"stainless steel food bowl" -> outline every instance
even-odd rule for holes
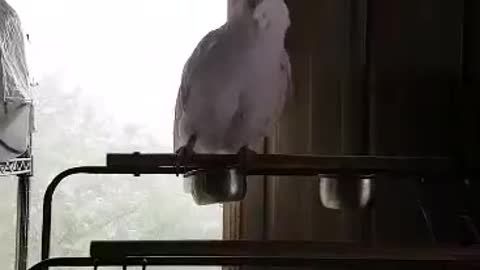
[[[373,191],[374,185],[373,175],[362,175],[346,174],[344,175],[319,175],[320,181],[320,198],[322,203],[326,208],[338,210],[353,209],[360,209],[365,207],[371,199]]]
[[[198,205],[206,205],[244,200],[247,190],[246,176],[239,173],[237,169],[218,169],[216,170],[200,170],[191,172],[187,175],[185,177],[184,187],[185,191],[191,193],[194,200]]]

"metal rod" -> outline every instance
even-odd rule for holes
[[[92,241],[90,249],[90,256],[97,260],[120,260],[130,257],[188,256],[199,257],[211,256],[276,257],[311,257],[334,258],[366,258],[384,260],[427,261],[451,261],[476,259],[480,260],[480,249],[475,247],[469,248],[452,247],[408,248],[396,247],[368,248],[358,244],[332,243],[323,243],[308,241],[242,241],[238,240],[230,241],[224,240],[208,241],[194,240],[192,241]]]
[[[339,256],[327,257],[315,256],[311,257],[307,256],[283,257],[273,256],[223,256],[201,257],[177,256],[179,257],[150,257],[128,258],[124,260],[95,261],[91,258],[54,258],[42,261],[29,269],[32,270],[42,270],[48,267],[105,267],[122,266],[126,265],[131,266],[143,266],[147,260],[149,266],[241,266],[245,265],[258,266],[280,266],[284,267],[295,266],[309,267],[314,266],[333,267],[357,265],[373,265],[377,266],[382,265],[387,266],[393,263],[397,266],[402,266],[406,269],[419,266],[430,267],[453,266],[457,269],[462,266],[469,267],[480,266],[480,260],[476,258],[469,260],[455,260],[431,261],[427,260],[423,261],[413,260],[382,259],[351,257],[343,257]]]
[[[316,175],[320,173],[391,173],[404,175],[421,174],[443,175],[456,173],[454,164],[450,159],[443,157],[390,157],[368,156],[318,156],[296,155],[257,155],[248,167],[247,175]],[[176,154],[145,154],[136,153],[132,154],[107,154],[107,166],[78,167],[69,169],[57,175],[49,185],[44,196],[43,211],[42,244],[41,257],[43,261],[49,257],[50,247],[52,202],[54,193],[59,184],[67,177],[76,174],[131,174],[135,175],[148,174],[176,174],[175,162]],[[195,155],[190,163],[185,165],[189,169],[204,169],[235,166],[239,163],[237,155]]]
[[[21,175],[18,177],[17,200],[17,220],[16,247],[16,251],[15,270],[27,270],[28,252],[28,244],[29,222],[29,213],[30,191],[30,175]]]
[[[446,157],[398,157],[376,156],[327,156],[259,154],[252,158],[251,162],[248,166],[247,175],[315,175],[329,173],[348,173],[348,172],[365,174],[378,173],[384,173],[406,175],[443,175],[456,174],[457,167],[453,161]],[[175,163],[176,155],[172,154],[145,154],[136,153],[132,154],[107,154],[107,165],[121,167],[160,167],[164,168],[171,174],[176,174]],[[215,168],[236,167],[239,163],[238,155],[221,155],[199,154],[193,156],[190,162],[185,165],[185,169],[190,170]]]

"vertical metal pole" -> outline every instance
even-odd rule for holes
[[[30,175],[26,174],[18,176],[17,204],[17,221],[16,244],[16,251],[15,270],[27,270],[28,248],[29,217],[30,188]]]

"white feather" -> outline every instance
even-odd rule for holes
[[[259,24],[261,28],[272,34],[276,34],[284,38],[286,32],[290,25],[290,20],[288,7],[286,5],[283,0],[263,0],[255,9],[253,13],[253,17]]]
[[[186,63],[176,104],[174,130],[174,151],[185,145],[191,135],[197,135],[194,151],[198,153],[236,153],[241,147],[254,144],[269,133],[284,107],[286,96],[291,87],[290,64],[284,45],[285,34],[290,24],[288,9],[283,0],[263,0],[252,13],[245,10],[220,28],[211,32],[203,38]]]

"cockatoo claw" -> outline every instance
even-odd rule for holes
[[[184,174],[188,171],[185,164],[192,160],[192,159],[195,154],[194,150],[195,140],[196,140],[195,136],[191,136],[191,137],[186,145],[179,148],[176,152],[175,167],[176,175],[178,178],[179,174]]]
[[[240,172],[246,175],[246,174],[248,170],[248,164],[250,164],[254,161],[257,154],[256,152],[248,148],[248,146],[245,146],[241,148],[238,153],[239,159],[239,168]]]

